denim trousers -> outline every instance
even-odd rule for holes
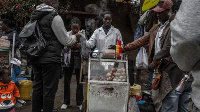
[[[184,90],[181,94],[177,94],[175,91],[175,89],[171,90],[166,96],[162,102],[162,111],[160,112],[189,112],[189,104],[187,102],[191,97],[191,84],[193,83],[189,81],[185,84],[184,89]]]

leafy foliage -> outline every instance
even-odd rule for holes
[[[35,9],[36,5],[42,3],[38,0],[0,0],[0,6],[1,12],[0,10],[0,15],[4,15],[6,16],[13,17],[16,21],[20,22],[24,20],[23,19],[30,16],[31,12]]]

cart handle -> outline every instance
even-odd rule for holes
[[[115,89],[112,87],[107,87],[103,90],[107,90],[112,91]]]

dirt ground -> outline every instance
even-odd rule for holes
[[[69,107],[69,108],[65,110],[61,110],[60,108],[63,102],[64,94],[64,90],[63,77],[59,82],[58,89],[55,99],[55,104],[54,108],[58,109],[58,112],[81,112],[76,105],[76,97],[75,99],[76,91],[76,79],[75,75],[72,76],[71,89],[71,107]],[[144,90],[143,84],[148,82],[148,72],[146,70],[142,70],[141,74],[139,76],[139,81],[138,81],[141,86],[142,84],[142,90]],[[31,101],[27,101],[27,103],[21,107],[20,108],[16,108],[16,112],[31,112]],[[84,84],[84,99],[86,99],[86,87]],[[136,81],[136,77],[135,75],[135,79]]]
[[[54,108],[58,109],[58,112],[81,112],[76,105],[76,99],[75,97],[76,93],[75,95],[76,91],[76,79],[75,75],[72,76],[71,89],[71,107],[69,107],[69,108],[65,110],[61,110],[60,108],[63,103],[64,93],[64,88],[63,79],[64,78],[60,79],[58,87],[58,89],[55,99],[55,104]],[[27,103],[21,107],[20,108],[16,108],[16,112],[31,112],[31,101],[27,101]],[[85,90],[86,90],[84,86],[84,93],[86,94]]]

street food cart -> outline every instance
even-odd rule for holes
[[[128,63],[127,58],[124,53],[121,59],[109,58],[103,58],[101,53],[99,53],[98,57],[95,58],[91,57],[89,59],[88,72],[87,93],[87,97],[86,108],[82,110],[84,110],[87,112],[127,112],[128,96],[129,88],[128,67]]]

